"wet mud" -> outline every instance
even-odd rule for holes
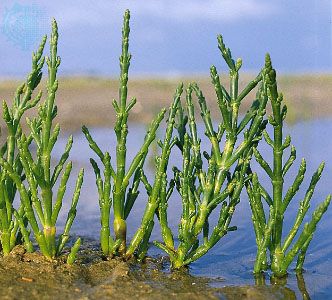
[[[215,288],[210,286],[208,278],[191,276],[187,270],[173,272],[169,271],[169,262],[165,257],[147,258],[142,264],[134,260],[126,262],[118,258],[108,260],[91,244],[80,251],[76,263],[71,266],[65,263],[66,259],[65,255],[54,261],[48,261],[39,253],[26,253],[22,246],[17,246],[10,255],[0,258],[0,299],[139,299],[256,299],[296,299],[294,293],[289,289],[279,286],[246,286],[238,287],[232,286]]]

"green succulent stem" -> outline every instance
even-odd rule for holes
[[[150,193],[147,205],[144,212],[140,226],[134,235],[126,253],[126,257],[129,258],[141,247],[146,248],[140,244],[147,244],[151,230],[149,230],[151,222],[153,222],[154,216],[161,202],[163,203],[167,202],[167,193],[164,192],[161,198],[161,191],[165,188],[167,175],[166,175],[170,154],[173,146],[176,144],[177,140],[172,138],[176,114],[178,106],[183,90],[183,86],[181,83],[177,89],[174,96],[174,100],[169,110],[169,116],[168,116],[166,132],[164,140],[162,144],[161,154],[158,158],[155,180]],[[166,221],[162,217],[160,221]]]
[[[100,159],[104,168],[103,176],[97,162],[93,159],[90,160],[95,173],[97,186],[99,197],[99,203],[101,215],[101,227],[100,236],[101,248],[104,254],[111,257],[114,255],[127,256],[127,220],[138,196],[139,192],[138,188],[141,181],[141,172],[151,144],[155,140],[157,130],[164,117],[166,111],[162,110],[151,123],[144,139],[142,146],[130,164],[127,164],[127,149],[128,119],[130,111],[136,103],[136,99],[132,99],[128,104],[128,78],[131,56],[129,52],[130,14],[129,10],[126,10],[123,21],[122,36],[122,52],[120,58],[119,99],[112,102],[116,115],[116,119],[114,129],[117,141],[115,163],[114,169],[111,163],[111,158],[107,152],[103,152],[94,140],[87,127],[83,126],[82,130],[86,137],[90,147]],[[151,231],[152,221],[155,209],[150,208],[149,203],[146,209],[147,220],[146,227]],[[110,214],[113,208],[114,218],[112,228],[114,232],[114,238],[113,238],[110,225],[111,219]],[[140,241],[137,245],[133,251],[137,251]],[[147,239],[142,236],[142,240]]]
[[[8,107],[7,102],[3,100],[3,116],[7,129],[7,136],[5,144],[1,148],[1,155],[12,168],[21,176],[23,170],[17,154],[17,141],[22,133],[20,124],[22,117],[26,111],[37,105],[41,98],[42,94],[40,91],[35,98],[32,98],[32,94],[39,84],[41,79],[42,70],[44,63],[43,51],[46,41],[46,37],[44,37],[37,51],[32,56],[32,69],[24,83],[18,87],[15,93],[14,100],[11,107]],[[7,255],[17,243],[21,243],[19,237],[23,235],[23,223],[15,218],[13,204],[17,189],[15,182],[8,175],[6,170],[2,167],[0,171],[0,219],[0,238],[3,254]],[[31,244],[25,243],[29,251],[31,250]]]
[[[270,267],[275,277],[283,277],[287,275],[288,268],[297,256],[297,263],[296,268],[297,272],[302,272],[303,265],[306,253],[318,223],[327,209],[330,203],[331,198],[330,194],[314,211],[310,222],[304,225],[301,233],[298,232],[309,209],[312,196],[324,168],[324,163],[321,164],[313,175],[310,183],[303,200],[300,203],[298,211],[293,225],[284,238],[284,218],[289,203],[293,200],[299,189],[303,181],[306,170],[306,163],[304,159],[302,160],[297,174],[292,184],[284,195],[285,175],[292,165],[296,158],[296,149],[292,145],[288,159],[284,159],[285,151],[291,144],[291,137],[287,136],[283,140],[283,123],[288,109],[283,104],[283,95],[278,92],[276,77],[276,73],[272,66],[270,57],[267,54],[263,76],[263,87],[262,92],[264,97],[268,98],[272,108],[272,115],[268,118],[270,124],[273,128],[273,135],[272,139],[266,131],[263,134],[265,140],[272,149],[273,163],[271,168],[256,148],[253,152],[256,160],[269,177],[272,185],[272,195],[270,196],[264,187],[259,182],[257,175],[249,171],[246,186],[252,212],[252,216],[253,224],[256,236],[257,250],[257,254],[254,269],[255,274],[266,270],[268,266],[267,257],[269,251],[270,259]],[[268,217],[265,216],[262,199],[265,199],[268,205],[269,213]]]
[[[70,253],[67,258],[67,263],[68,265],[72,265],[75,262],[77,254],[81,245],[81,238],[78,238],[72,247]]]
[[[77,204],[83,179],[83,170],[81,170],[66,223],[64,232],[57,241],[56,234],[56,223],[61,207],[68,180],[72,167],[71,163],[67,164],[56,193],[54,193],[54,187],[68,157],[72,144],[72,137],[69,138],[64,152],[53,171],[51,167],[52,151],[60,131],[59,125],[52,126],[57,113],[57,108],[55,104],[56,93],[58,88],[57,73],[60,63],[60,59],[57,54],[58,36],[57,22],[52,20],[52,33],[50,39],[50,55],[45,59],[48,67],[47,94],[45,101],[39,105],[37,117],[32,120],[26,119],[31,131],[31,135],[27,136],[21,131],[16,137],[20,169],[8,159],[0,158],[0,165],[5,172],[6,178],[14,183],[19,192],[23,209],[15,213],[17,225],[12,228],[20,228],[24,243],[29,251],[33,249],[23,216],[28,221],[34,234],[41,251],[45,257],[52,259],[61,254],[62,249],[69,236],[69,232],[75,216]],[[26,99],[20,102],[19,97],[20,93],[24,91],[27,98],[31,97],[32,87],[41,80],[41,69],[44,59],[39,63],[46,40],[45,37],[38,53],[33,55],[33,64],[37,71],[37,78],[29,77],[28,83],[18,90],[15,105],[24,109],[35,106],[41,98],[41,94],[29,103]],[[35,142],[36,153],[32,153],[29,144]],[[17,115],[22,115],[22,111],[18,111]],[[6,118],[11,114],[6,111]],[[56,194],[56,201],[52,200]]]
[[[173,235],[167,223],[167,202],[160,201],[158,213],[162,236],[164,243],[155,242],[156,246],[167,252],[170,257],[172,268],[179,269],[198,259],[205,254],[225,235],[237,228],[230,225],[236,206],[239,202],[253,146],[260,140],[266,123],[263,119],[268,98],[259,96],[243,119],[239,123],[239,109],[241,102],[262,80],[262,72],[239,94],[239,71],[242,63],[240,59],[235,62],[232,58],[230,50],[225,47],[221,36],[218,36],[218,45],[222,55],[229,68],[230,80],[230,87],[229,92],[222,86],[216,68],[212,66],[210,72],[212,81],[216,94],[218,104],[222,119],[216,131],[204,95],[196,83],[190,84],[187,89],[186,98],[186,118],[182,116],[183,112],[179,110],[179,117],[180,123],[177,127],[179,133],[180,149],[183,157],[182,170],[174,168],[174,182],[182,201],[182,215],[180,220],[178,237],[179,243],[178,247],[174,249]],[[205,133],[210,143],[211,148],[210,153],[201,153],[201,140],[198,136],[193,101],[193,93],[197,97],[201,115],[205,128]],[[220,211],[217,223],[210,231],[210,224],[209,217],[216,208]],[[225,143],[222,149],[220,141],[225,133]],[[203,155],[207,160],[207,170],[202,162]],[[239,138],[245,128],[242,142],[238,143]],[[159,198],[166,193],[161,189]],[[185,127],[188,121],[188,128]]]

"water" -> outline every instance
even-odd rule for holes
[[[232,225],[238,226],[238,231],[229,233],[206,255],[190,266],[190,274],[197,276],[203,276],[211,279],[211,285],[219,287],[233,285],[255,285],[255,280],[252,274],[256,251],[255,238],[251,222],[251,214],[246,195],[242,193],[241,201],[233,218]],[[296,174],[299,163],[302,157],[307,158],[307,173],[301,190],[290,205],[288,213],[285,218],[286,232],[294,220],[298,204],[302,198],[310,180],[311,175],[322,161],[326,161],[326,166],[311,203],[310,214],[303,221],[308,221],[311,217],[311,213],[318,203],[325,199],[326,195],[331,192],[332,166],[332,140],[330,136],[332,129],[332,119],[324,119],[300,123],[285,129],[292,137],[292,143],[297,147],[297,159],[289,174],[289,179]],[[303,276],[304,281],[298,280],[292,271],[283,285],[293,291],[299,299],[304,292],[304,284],[309,297],[316,299],[327,299],[332,292],[332,238],[331,234],[332,222],[332,209],[330,208],[323,218],[309,247],[305,264],[306,271]],[[81,236],[98,239],[99,233],[99,214],[98,199],[93,171],[89,164],[89,157],[93,155],[86,142],[83,134],[78,132],[74,136],[74,144],[71,154],[75,167],[73,172],[78,172],[78,168],[84,167],[86,172],[76,219],[72,231]],[[111,129],[99,128],[90,131],[103,150],[108,149],[113,155],[115,152],[115,139]],[[130,124],[129,131],[128,159],[131,159],[139,147],[145,133],[145,127],[137,124]],[[128,232],[131,236],[139,223],[143,212],[147,197],[143,195],[137,201],[130,217]],[[175,229],[181,209],[178,197],[174,197],[170,200],[169,213],[171,226]],[[63,137],[57,145],[56,152],[59,158],[67,140]],[[271,152],[268,146],[261,144],[260,149],[264,157],[271,158]],[[161,240],[157,227],[152,234],[152,239]],[[65,203],[60,222],[64,219],[69,203]],[[159,250],[152,248],[150,254],[161,254]],[[286,178],[286,189],[292,181]],[[259,177],[263,180],[263,173],[258,172]],[[267,276],[265,284],[270,284],[270,280]],[[174,162],[178,162],[179,156],[175,156]],[[267,180],[264,185],[268,186]],[[71,186],[75,185],[73,180]],[[200,128],[201,133],[204,128]]]

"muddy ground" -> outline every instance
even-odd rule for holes
[[[235,287],[214,288],[209,285],[209,279],[190,276],[186,270],[175,272],[169,272],[169,262],[164,257],[148,258],[142,265],[135,261],[125,262],[120,259],[106,260],[96,248],[91,244],[80,251],[76,263],[71,266],[64,264],[65,256],[54,262],[48,261],[38,253],[25,253],[23,246],[17,246],[9,256],[0,258],[0,299],[133,299],[188,299],[192,300],[201,299],[296,299],[294,292],[287,288],[277,285],[268,286],[264,285]]]

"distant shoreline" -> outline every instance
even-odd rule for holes
[[[114,114],[111,101],[118,96],[118,79],[101,77],[61,77],[57,96],[58,114],[58,121],[64,130],[79,130],[83,124],[96,127],[113,126]],[[287,118],[288,122],[332,116],[332,74],[323,74],[284,75],[278,75],[279,89],[283,93],[289,112]],[[189,77],[156,77],[152,78],[147,76],[143,78],[132,76],[129,80],[129,98],[136,97],[137,103],[133,110],[130,120],[136,122],[149,123],[157,112],[163,107],[168,107],[172,100],[173,93],[177,85],[181,82],[188,83],[195,80],[200,86],[210,106],[211,113],[214,118],[220,117],[213,88],[208,77],[194,75]],[[0,98],[10,102],[13,97],[16,88],[21,80],[0,80]],[[255,77],[250,74],[245,74],[239,79],[242,85]],[[247,109],[256,95],[252,91],[248,100],[244,102],[243,109]],[[227,75],[222,73],[222,82],[228,89]],[[41,87],[45,95],[45,82],[41,82]]]

